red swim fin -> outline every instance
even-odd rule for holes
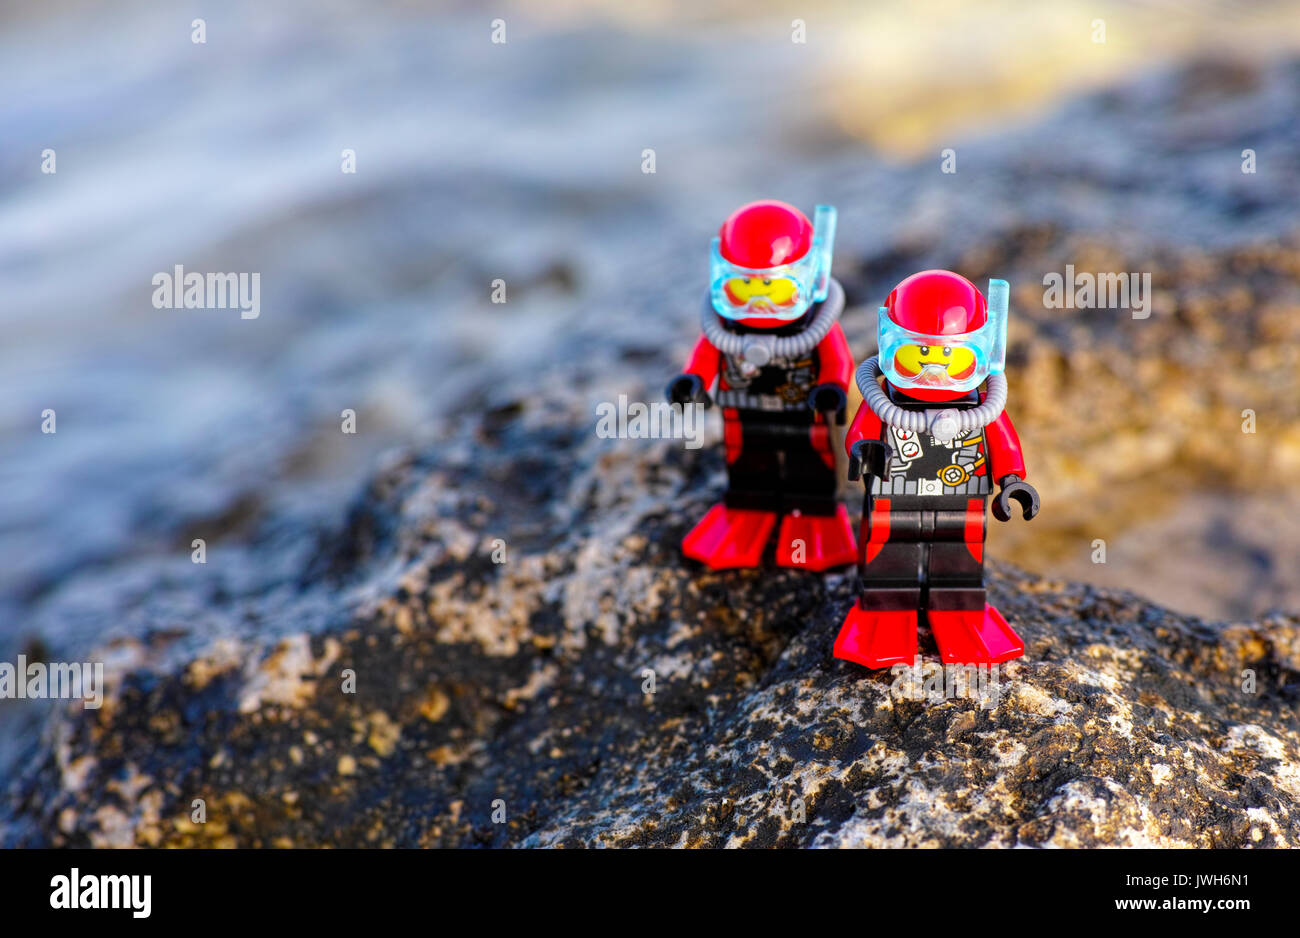
[[[1024,654],[1024,642],[994,607],[986,604],[983,610],[927,610],[927,617],[939,648],[941,660],[945,663],[976,664],[994,664],[1017,658]]]
[[[877,669],[900,663],[912,664],[916,653],[918,613],[914,610],[864,610],[856,602],[848,613],[833,647],[834,657]]]
[[[851,523],[845,506],[839,504],[834,515],[789,514],[784,517],[780,527],[775,561],[781,566],[820,571],[855,562],[857,558],[857,548]]]
[[[733,509],[721,504],[714,506],[683,540],[682,549],[685,555],[702,562],[714,569],[720,569],[756,566],[760,563],[765,545],[777,518],[775,513],[764,511]]]

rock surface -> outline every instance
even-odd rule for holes
[[[704,507],[718,458],[684,453],[678,443],[595,440],[583,408],[537,399],[449,428],[436,446],[383,472],[355,507],[345,536],[321,546],[311,574],[337,586],[364,578],[350,622],[312,637],[294,636],[264,647],[221,640],[181,665],[149,666],[169,641],[160,633],[122,652],[121,680],[101,711],[70,709],[51,722],[40,757],[18,786],[9,807],[9,842],[84,845],[666,846],[1171,845],[1226,847],[1300,845],[1300,620],[1286,616],[1221,631],[1122,594],[1045,580],[996,565],[991,596],[1028,640],[1027,657],[1003,668],[988,699],[910,700],[892,676],[833,660],[828,651],[851,594],[851,574],[804,575],[774,570],[704,573],[679,559],[676,542]],[[207,823],[190,822],[193,799],[205,800]],[[1255,692],[1242,692],[1245,671],[1255,673]],[[355,693],[343,692],[348,670],[355,674]]]
[[[28,706],[3,720],[0,762],[20,766],[0,803],[0,842],[6,845],[419,846],[1117,845],[1284,846],[1300,845],[1300,619],[1281,612],[1223,626],[1172,613],[1119,590],[1088,587],[991,563],[991,597],[1028,641],[1027,657],[1001,669],[992,699],[909,700],[893,679],[830,658],[831,640],[852,597],[852,573],[809,576],[773,569],[709,574],[681,559],[677,542],[722,488],[722,457],[714,444],[692,452],[671,441],[601,440],[594,434],[596,402],[655,396],[693,335],[693,300],[654,291],[699,252],[681,249],[638,264],[635,310],[591,329],[577,310],[565,321],[567,361],[501,374],[465,374],[453,412],[388,460],[343,513],[315,507],[310,520],[237,489],[202,522],[223,532],[206,567],[192,565],[185,551],[196,522],[156,523],[148,547],[42,585],[22,605],[30,655],[106,661],[111,685],[102,710]],[[1019,284],[1009,357],[1012,403],[1046,507],[1035,525],[990,526],[994,556],[1077,553],[1178,492],[1256,490],[1259,479],[1289,479],[1300,464],[1300,324],[1293,208],[1300,161],[1293,62],[1262,71],[1206,64],[1083,101],[1044,126],[963,149],[963,166],[984,166],[954,190],[928,170],[833,165],[799,185],[839,193],[844,249],[836,261],[853,307],[845,321],[855,352],[869,355],[870,309],[884,285],[928,265]],[[1043,308],[1040,277],[1068,262],[1081,269],[1154,271],[1153,316]],[[1281,510],[1262,564],[1274,582],[1300,536]],[[1269,176],[1241,179],[1236,154],[1245,145],[1268,153]],[[1241,410],[1254,409],[1268,434],[1241,436]],[[1123,233],[1109,230],[1127,203],[1136,213]]]

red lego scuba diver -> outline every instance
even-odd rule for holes
[[[844,292],[830,274],[836,214],[831,206],[817,206],[815,226],[797,208],[779,201],[758,201],[739,208],[723,223],[711,249],[711,286],[700,313],[703,333],[682,373],[670,383],[666,394],[672,403],[718,403],[723,409],[729,484],[724,503],[714,506],[682,542],[683,553],[715,569],[757,566],[779,515],[781,520],[775,559],[783,566],[822,570],[854,561],[856,549],[847,510],[837,499],[837,477],[829,423],[830,414],[843,424],[853,360],[838,319],[844,308]],[[719,386],[713,401],[708,393],[716,378]]]
[[[1008,283],[991,279],[988,303],[971,281],[949,271],[929,270],[912,275],[896,287],[878,313],[879,353],[858,367],[856,379],[864,400],[846,436],[850,480],[862,477],[866,490],[859,554],[860,597],[846,618],[834,646],[834,656],[877,669],[912,662],[916,653],[918,615],[924,609],[944,663],[993,664],[1023,655],[1024,643],[986,598],[982,575],[987,501],[995,482],[1002,488],[991,506],[996,519],[1008,522],[1013,499],[1028,521],[1040,510],[1037,492],[1023,480],[1026,474],[1017,433],[1007,413],[1004,369]],[[987,391],[977,390],[987,378]]]

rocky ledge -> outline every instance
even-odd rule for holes
[[[992,675],[982,697],[926,674],[916,682],[834,660],[830,645],[852,594],[852,572],[813,576],[774,569],[707,573],[680,558],[677,542],[720,483],[720,456],[669,442],[597,440],[589,409],[573,402],[533,400],[499,406],[480,419],[448,425],[430,447],[390,464],[357,501],[346,529],[322,538],[302,571],[298,589],[350,596],[351,611],[339,624],[269,642],[224,638],[192,654],[169,654],[166,628],[98,653],[110,663],[110,689],[102,709],[53,712],[5,808],[4,841],[22,845],[169,846],[1290,846],[1300,844],[1300,620],[1287,616],[1224,629],[1157,608],[1131,595],[1042,579],[996,564],[991,571],[991,597],[1026,637],[1027,655]]]

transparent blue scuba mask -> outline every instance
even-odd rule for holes
[[[829,283],[836,223],[836,210],[830,205],[817,205],[815,212],[812,244],[807,253],[796,262],[771,268],[746,268],[732,263],[722,256],[719,237],[712,240],[710,258],[710,280],[713,306],[720,316],[734,320],[764,318],[780,321],[791,321],[801,318],[812,304],[825,299]]]
[[[989,280],[986,323],[977,330],[954,335],[936,335],[914,332],[893,322],[883,306],[878,310],[878,343],[880,367],[891,384],[901,389],[941,390],[965,393],[980,386],[990,374],[1002,373],[1004,369],[1009,293],[1009,285],[1005,280]]]

